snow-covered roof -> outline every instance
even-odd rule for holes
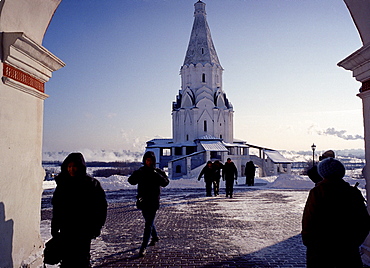
[[[155,142],[157,144],[162,143],[160,144],[167,143],[172,143],[173,139],[169,138],[154,138],[154,139],[147,141],[150,142]]]
[[[228,147],[239,147],[248,148],[248,146],[244,144],[240,143],[234,143],[236,142],[232,143],[227,143],[223,142],[224,145]]]
[[[219,141],[222,139],[218,138],[217,138],[211,135],[207,134],[203,136],[197,138],[197,140],[215,140]]]
[[[290,163],[293,161],[290,161],[287,159],[277,151],[271,150],[264,150],[265,154],[275,163]]]
[[[244,144],[246,144],[246,141],[244,140],[239,139],[235,138],[233,139],[233,143]]]
[[[228,151],[226,147],[219,141],[200,141],[200,143],[205,150],[208,151],[214,151],[223,152]]]

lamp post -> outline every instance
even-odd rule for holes
[[[313,167],[314,166],[315,160],[315,153],[316,145],[313,143],[311,146],[311,148],[313,152],[313,161],[312,159],[313,163]]]

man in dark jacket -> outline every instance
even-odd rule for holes
[[[142,214],[145,220],[145,225],[142,245],[140,246],[139,256],[141,257],[145,256],[150,237],[152,237],[152,242],[148,245],[154,246],[159,239],[154,223],[156,213],[159,208],[159,204],[161,189],[161,187],[166,187],[169,183],[169,179],[163,170],[155,167],[156,163],[156,159],[155,154],[151,151],[147,151],[143,157],[143,162],[144,166],[133,172],[133,174],[128,178],[128,182],[133,185],[138,185],[137,192],[138,193],[137,198],[142,200]]]
[[[57,186],[52,198],[53,212],[51,227],[51,232],[52,236],[60,236],[62,243],[62,256],[61,267],[71,268],[72,267],[90,267],[90,249],[91,239],[95,238],[100,235],[101,229],[105,222],[107,213],[107,202],[105,197],[105,193],[98,181],[86,174],[86,165],[82,153],[71,153],[63,162],[61,168],[61,172],[55,179]]]
[[[345,267],[358,268],[362,267],[362,263],[358,247],[362,244],[369,232],[370,224],[369,216],[361,193],[356,187],[352,187],[342,179],[345,174],[345,168],[341,162],[333,158],[329,157],[320,162],[318,166],[318,173],[323,179],[310,192],[304,210],[302,222],[302,239],[304,244],[307,248],[307,267],[312,268]]]
[[[201,177],[204,176],[204,179],[206,187],[206,195],[207,197],[212,196],[212,192],[211,194],[212,189],[213,177],[213,173],[214,173],[212,161],[208,161],[206,165],[201,171],[198,177],[198,181],[200,181]]]
[[[225,179],[226,185],[226,197],[230,196],[231,199],[233,195],[233,190],[234,180],[237,180],[237,169],[234,163],[235,162],[232,162],[230,158],[228,158],[226,163],[224,164],[222,174],[224,181]]]

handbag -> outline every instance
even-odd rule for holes
[[[136,205],[137,209],[142,210],[143,208],[143,198],[138,196],[135,198],[137,198]]]
[[[61,260],[62,256],[61,251],[62,247],[61,244],[61,240],[60,236],[55,236],[53,237],[45,243],[44,256],[44,264],[48,264],[53,265],[58,264]]]

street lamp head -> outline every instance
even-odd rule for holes
[[[314,151],[316,149],[316,145],[313,143],[311,146],[312,150]]]

